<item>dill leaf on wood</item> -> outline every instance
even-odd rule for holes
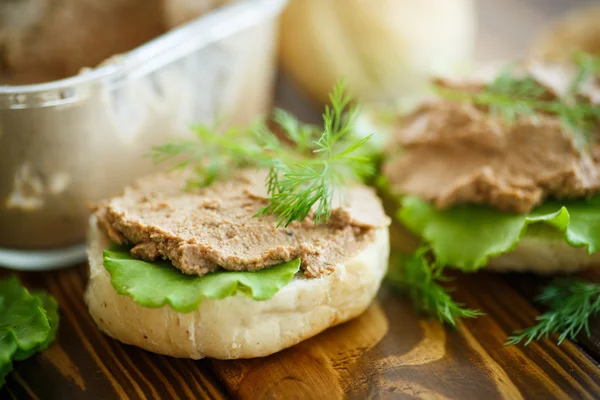
[[[474,318],[485,314],[479,311],[467,308],[462,304],[455,301],[450,295],[450,291],[440,284],[450,279],[443,275],[444,267],[436,261],[430,262],[427,258],[428,248],[422,248],[408,256],[394,255],[386,279],[408,296],[419,311],[436,318],[441,322],[455,326],[461,318]]]
[[[507,344],[512,345],[524,342],[525,346],[536,340],[555,334],[559,335],[557,341],[559,345],[566,339],[575,340],[578,335],[583,332],[590,337],[589,319],[596,316],[600,313],[600,284],[587,282],[571,278],[561,278],[556,280],[543,289],[537,300],[542,305],[548,307],[548,310],[536,318],[537,322],[534,326],[517,331],[508,339]]]

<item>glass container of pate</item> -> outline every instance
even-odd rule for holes
[[[268,111],[272,101],[277,35],[277,18],[286,2],[282,0],[241,0],[212,11],[125,54],[113,57],[102,65],[69,78],[45,83],[17,86],[0,86],[0,266],[24,269],[44,269],[75,262],[85,257],[84,243],[89,204],[116,193],[138,176],[152,172],[156,167],[146,155],[153,145],[192,135],[188,126],[193,123],[213,123],[217,120],[241,125]]]

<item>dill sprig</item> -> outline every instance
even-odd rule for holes
[[[575,56],[574,60],[577,70],[573,77],[565,94],[561,98],[549,99],[546,95],[548,90],[531,75],[519,75],[510,66],[503,69],[494,81],[477,91],[466,91],[438,86],[436,90],[442,97],[456,101],[467,101],[479,106],[488,107],[491,115],[499,117],[509,124],[513,124],[519,117],[530,117],[540,113],[550,114],[559,118],[566,132],[572,134],[578,149],[583,150],[590,143],[594,127],[600,122],[600,107],[592,104],[586,99],[579,95],[581,88],[587,81],[600,74],[600,58],[582,53]]]
[[[153,147],[152,157],[158,162],[177,160],[176,168],[193,168],[196,177],[189,182],[189,186],[205,186],[219,179],[225,178],[235,169],[249,167],[269,169],[265,184],[269,203],[255,215],[276,214],[278,226],[287,226],[294,221],[302,221],[310,214],[314,216],[314,223],[325,222],[330,218],[335,195],[343,201],[343,186],[371,175],[374,171],[373,154],[366,154],[363,147],[372,135],[357,138],[353,129],[357,114],[357,107],[352,98],[347,92],[345,82],[340,79],[330,94],[331,105],[326,106],[323,116],[324,127],[320,130],[316,125],[303,124],[284,110],[274,110],[273,119],[281,128],[285,136],[282,140],[263,123],[256,123],[247,131],[231,129],[222,134],[203,126],[195,126],[194,130],[200,140],[179,142]]]
[[[517,331],[508,339],[507,344],[512,345],[523,342],[527,345],[534,341],[553,334],[560,334],[557,341],[559,345],[566,339],[574,340],[581,332],[585,332],[587,336],[591,335],[589,327],[589,319],[600,313],[600,284],[587,282],[571,278],[564,278],[556,280],[544,289],[537,298],[541,305],[548,307],[548,311],[537,317],[537,325]]]
[[[176,161],[171,170],[193,169],[194,173],[187,183],[189,187],[201,187],[209,185],[218,179],[226,178],[231,172],[232,168],[240,168],[267,163],[267,158],[257,142],[251,140],[253,129],[257,129],[256,125],[252,130],[242,130],[235,128],[230,128],[223,132],[216,134],[215,130],[203,125],[195,125],[190,127],[199,140],[188,140],[169,143],[153,147],[150,155],[157,164],[169,161]]]
[[[417,309],[428,315],[435,316],[439,321],[455,326],[461,318],[474,318],[485,314],[477,310],[465,308],[463,304],[455,302],[450,295],[450,291],[440,284],[451,279],[443,275],[444,266],[435,261],[431,262],[427,259],[428,248],[421,248],[409,256],[394,255],[387,277],[388,281],[408,295]]]
[[[574,77],[569,86],[567,93],[567,98],[572,98],[576,97],[582,85],[589,79],[600,75],[600,57],[595,56],[585,53],[580,52],[575,54],[573,58],[575,63],[579,67]]]
[[[302,123],[290,113],[282,109],[275,109],[272,114],[272,118],[275,123],[280,126],[287,136],[296,146],[295,150],[300,153],[304,153],[312,150],[314,140],[315,140],[320,136],[321,132],[318,126],[310,124]]]
[[[357,114],[357,109],[350,96],[346,94],[344,81],[340,81],[329,95],[331,105],[326,106],[323,116],[324,128],[319,138],[313,141],[314,129],[297,130],[284,114],[279,114],[279,120],[283,127],[288,127],[288,135],[300,149],[305,150],[311,147],[313,156],[300,162],[287,162],[280,160],[271,166],[267,182],[270,196],[268,205],[259,211],[258,215],[273,214],[277,215],[279,225],[288,225],[293,221],[302,221],[314,210],[314,223],[329,220],[335,193],[341,193],[340,186],[355,177],[363,178],[373,173],[373,163],[370,157],[356,153],[373,135],[352,139],[352,130]],[[298,132],[290,136],[289,132]]]

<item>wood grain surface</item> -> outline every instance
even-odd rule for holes
[[[457,298],[468,305],[486,311],[486,317],[467,321],[457,329],[446,329],[435,321],[419,318],[410,304],[385,284],[377,299],[363,316],[267,358],[235,361],[201,360],[183,360],[160,356],[115,341],[96,329],[82,302],[82,293],[87,278],[85,266],[54,272],[21,274],[22,280],[31,287],[45,288],[55,295],[61,306],[61,325],[57,341],[46,351],[28,360],[16,363],[15,370],[0,393],[0,398],[76,399],[141,398],[232,398],[251,399],[288,398],[308,399],[335,398],[382,398],[461,399],[475,398],[498,399],[540,398],[547,399],[600,398],[600,369],[588,350],[567,341],[559,346],[548,340],[526,346],[504,346],[506,335],[516,329],[532,323],[537,311],[526,293],[537,283],[526,275],[500,275],[488,273],[456,276]]]
[[[82,296],[87,278],[87,266],[80,266],[53,272],[20,274],[22,281],[31,288],[43,288],[51,292],[60,303],[61,324],[56,342],[45,351],[25,361],[15,363],[15,368],[0,393],[0,399],[176,399],[180,398],[301,399],[373,398],[440,399],[600,399],[600,322],[592,321],[593,337],[557,346],[551,339],[525,346],[504,346],[507,335],[514,330],[531,325],[540,310],[531,300],[543,282],[539,277],[523,274],[502,275],[483,272],[471,275],[457,275],[455,296],[470,307],[481,309],[487,316],[466,322],[455,329],[448,329],[415,313],[411,304],[385,283],[376,300],[361,317],[327,331],[296,346],[266,358],[234,361],[203,360],[199,361],[183,360],[156,355],[118,342],[101,333],[88,315]],[[479,0],[481,39],[477,51],[480,59],[503,58],[525,51],[535,33],[548,21],[567,9],[586,1],[552,0]],[[278,103],[309,120],[318,116],[318,109],[301,99],[283,79],[278,91]],[[393,231],[394,242],[407,244],[404,233],[396,226]],[[586,276],[600,281],[600,272],[591,271]]]

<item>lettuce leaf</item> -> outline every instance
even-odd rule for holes
[[[34,291],[30,293],[41,300],[42,306],[47,318],[50,328],[49,334],[44,341],[34,348],[28,351],[20,349],[14,354],[14,359],[20,361],[28,358],[38,352],[45,350],[55,339],[59,324],[58,303],[52,296],[47,293],[40,291]]]
[[[112,285],[118,294],[130,296],[139,305],[151,308],[156,308],[167,305],[179,312],[190,312],[196,309],[203,298],[220,299],[240,293],[246,294],[257,300],[266,300],[271,298],[283,287],[289,283],[300,268],[300,259],[295,260],[254,272],[238,272],[224,271],[214,272],[201,277],[184,274],[165,261],[151,262],[133,259],[126,248],[112,248],[104,251],[104,266],[110,272]]]
[[[29,357],[38,351],[45,349],[54,338],[58,327],[58,306],[56,302],[50,295],[43,293],[31,294],[21,285],[15,275],[0,281],[0,386],[4,384],[4,379],[12,369],[12,360],[22,360]]]
[[[488,207],[471,205],[460,205],[447,210],[437,210],[432,204],[413,196],[406,196],[401,199],[401,208],[398,213],[399,220],[412,232],[421,236],[431,247],[439,262],[466,271],[473,271],[487,264],[489,258],[511,251],[526,234],[530,225],[542,225],[558,234],[565,242],[574,247],[584,247],[590,255],[600,250],[600,195],[591,198],[558,202],[554,201],[546,202],[528,214],[514,214],[504,213]]]

